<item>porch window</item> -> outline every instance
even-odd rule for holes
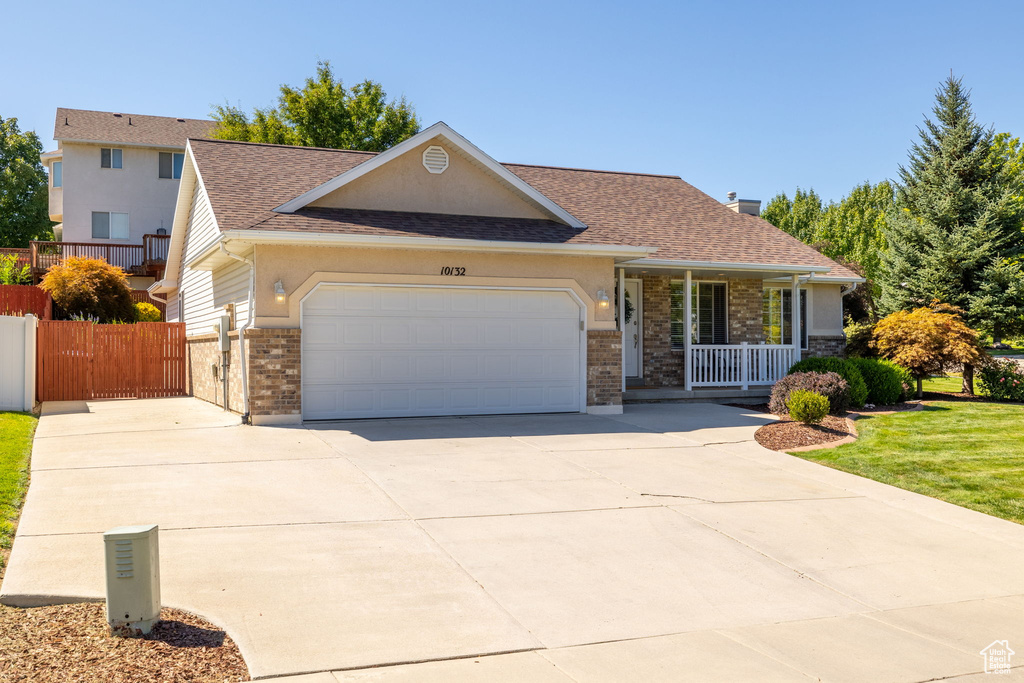
[[[792,329],[792,291],[790,287],[779,287],[765,287],[763,295],[763,332],[765,343],[770,344],[793,344]],[[800,289],[800,331],[801,349],[807,349],[807,290]]]
[[[727,289],[725,283],[703,282],[695,282],[691,284],[692,310],[692,319],[689,326],[692,344],[727,344]],[[671,345],[673,349],[683,349],[688,326],[685,321],[685,282],[680,281],[671,283]]]

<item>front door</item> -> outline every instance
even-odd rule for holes
[[[627,378],[637,378],[642,376],[642,282],[638,280],[626,279],[625,284],[624,311],[622,312],[624,336],[624,373]]]

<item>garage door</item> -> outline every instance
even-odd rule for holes
[[[322,285],[303,301],[302,342],[303,418],[316,419],[554,412],[575,412],[581,410],[581,309],[574,298],[562,291],[384,286]]]

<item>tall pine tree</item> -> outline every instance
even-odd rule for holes
[[[899,168],[901,182],[897,188],[895,205],[884,230],[888,248],[883,256],[881,308],[888,313],[927,305],[934,299],[965,309],[969,323],[996,335],[1002,334],[1001,322],[1024,316],[1024,298],[1012,290],[1012,275],[1024,251],[1024,210],[1015,195],[1013,181],[1005,164],[992,162],[993,130],[981,127],[974,118],[967,89],[952,74],[937,91],[933,120],[926,118],[917,143],[910,150],[908,166]]]

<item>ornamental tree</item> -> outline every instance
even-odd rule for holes
[[[979,334],[964,323],[957,308],[934,301],[931,307],[922,307],[909,311],[897,311],[884,318],[874,327],[871,345],[880,355],[908,369],[916,380],[918,399],[923,395],[922,379],[930,374],[940,372],[949,365],[962,364],[964,371],[964,392],[973,393],[973,366],[988,364],[990,360],[979,341]]]
[[[102,260],[83,257],[69,257],[64,263],[52,266],[42,280],[40,287],[50,293],[56,305],[67,315],[79,315],[85,317],[97,317],[100,323],[135,322],[135,309],[132,301],[127,277],[123,270]]]

